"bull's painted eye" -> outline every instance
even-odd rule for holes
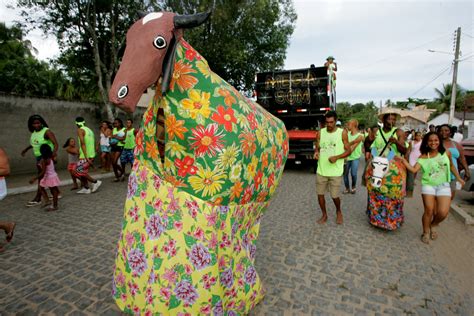
[[[128,87],[127,85],[123,85],[122,88],[121,86],[117,93],[118,98],[121,99],[125,97],[126,95],[127,97],[128,91]]]
[[[384,167],[383,169],[384,173],[387,169],[387,167]]]
[[[154,39],[153,44],[156,48],[161,49],[165,48],[167,44],[165,38],[161,36],[158,36]]]

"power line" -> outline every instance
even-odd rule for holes
[[[412,94],[411,94],[410,98],[414,96],[418,93],[424,89],[430,84],[437,79],[447,71],[451,69],[452,67],[453,66],[448,66],[450,67],[445,68],[426,84],[424,85],[419,89]]]
[[[471,38],[474,38],[473,36],[464,32],[460,35],[469,37]]]
[[[472,55],[469,55],[465,57],[464,58],[459,60],[459,62],[461,62],[471,58],[474,57],[474,54],[470,54]]]

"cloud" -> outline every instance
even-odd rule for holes
[[[307,67],[311,64],[322,65],[329,54],[335,56],[338,64],[338,101],[364,101],[386,99],[405,99],[425,85],[444,69],[449,68],[454,56],[447,54],[428,53],[428,49],[452,52],[454,31],[460,25],[466,33],[473,34],[473,3],[466,1],[413,1],[409,0],[387,1],[295,1],[295,6],[298,16],[297,24],[287,54],[285,68],[290,69]],[[474,89],[473,82],[474,65],[471,61],[459,64],[458,83],[468,89]],[[434,88],[452,81],[449,70],[413,97],[434,98]],[[466,54],[473,51],[473,39],[466,36],[462,38],[461,48]]]

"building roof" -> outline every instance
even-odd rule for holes
[[[391,112],[395,112],[400,114],[402,118],[406,117],[410,117],[417,120],[422,122],[425,123],[427,122],[431,114],[437,110],[433,109],[429,109],[424,105],[420,105],[415,107],[415,108],[411,110],[388,107],[383,108],[379,113],[381,114],[389,111]]]

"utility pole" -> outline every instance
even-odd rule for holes
[[[458,62],[459,58],[460,46],[461,31],[461,27],[458,27],[456,34],[457,39],[456,37],[455,57],[453,63],[454,63],[453,72],[451,99],[449,116],[448,123],[450,126],[453,122],[455,107],[456,100],[457,76]]]

